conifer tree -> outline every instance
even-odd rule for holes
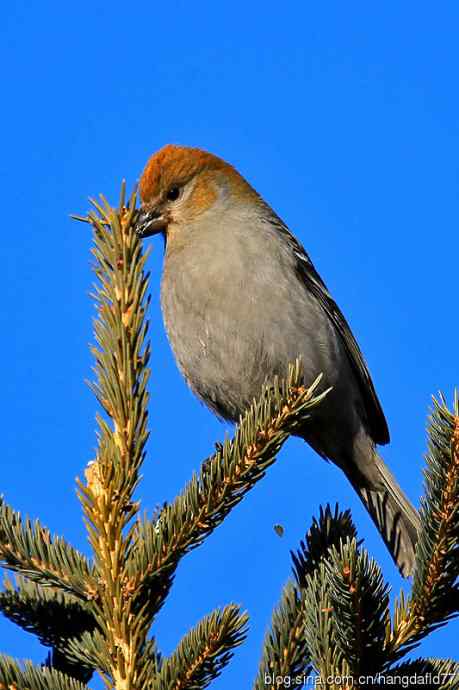
[[[62,537],[54,535],[38,521],[22,516],[2,500],[0,507],[0,565],[10,572],[0,593],[0,611],[14,623],[33,633],[50,651],[42,666],[0,655],[0,689],[83,690],[96,672],[108,688],[119,690],[194,690],[207,687],[223,670],[246,635],[249,616],[233,603],[211,612],[186,634],[170,657],[163,656],[155,632],[155,617],[173,588],[174,575],[180,559],[203,542],[265,474],[290,434],[309,420],[326,393],[316,394],[320,376],[307,388],[303,383],[300,361],[291,365],[287,380],[270,382],[237,425],[233,439],[220,443],[176,498],[151,519],[141,516],[136,494],[148,436],[148,367],[150,348],[147,338],[148,276],[145,267],[147,257],[135,232],[136,194],[126,202],[123,184],[119,207],[113,209],[102,196],[84,220],[92,225],[96,305],[93,391],[103,411],[97,415],[98,434],[97,453],[76,484],[92,554],[88,559]],[[459,688],[459,663],[450,659],[405,659],[424,637],[456,616],[459,610],[459,404],[457,395],[451,412],[443,398],[435,402],[430,427],[424,497],[421,510],[422,526],[410,596],[399,595],[391,615],[389,589],[377,564],[363,548],[349,511],[322,507],[297,552],[292,554],[294,577],[285,586],[265,639],[254,690],[308,686],[312,677],[328,688],[398,684],[405,678],[418,679],[423,688]]]

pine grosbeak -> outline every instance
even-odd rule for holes
[[[333,388],[318,408],[312,422],[299,433],[321,456],[334,462],[345,474],[369,512],[401,573],[406,576],[412,572],[419,521],[418,514],[375,449],[375,444],[389,443],[388,427],[363,356],[345,319],[302,246],[266,202],[231,165],[211,154],[195,148],[169,145],[151,156],[140,180],[141,207],[137,229],[142,238],[160,232],[165,237],[165,256],[161,290],[161,304],[166,329],[179,367],[191,388],[212,410],[225,419],[237,421],[253,399],[259,397],[263,383],[286,375],[289,363],[301,356],[306,384],[312,382],[321,371],[324,375],[324,384]]]

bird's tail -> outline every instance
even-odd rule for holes
[[[353,458],[358,462],[349,468],[343,468],[347,476],[372,518],[402,576],[407,577],[411,575],[414,567],[415,551],[420,525],[419,514],[404,493],[393,475],[382,459],[372,446],[372,462],[368,463],[368,445],[367,447],[366,458],[361,464],[355,456]]]

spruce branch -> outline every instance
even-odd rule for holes
[[[455,612],[451,607],[450,591],[458,576],[459,570],[459,402],[456,396],[454,416],[448,409],[444,399],[440,402],[434,399],[435,408],[430,422],[428,464],[425,474],[425,498],[422,503],[421,510],[422,529],[420,536],[413,586],[412,606],[413,616],[421,621],[427,619],[431,621],[445,619]]]
[[[239,608],[234,605],[230,605],[221,610],[215,611],[199,622],[197,626],[184,636],[175,652],[169,657],[164,659],[159,673],[150,686],[152,690],[196,690],[206,688],[212,680],[218,677],[233,655],[232,650],[245,640],[248,617],[245,613],[241,614]]]
[[[64,655],[58,648],[53,648],[49,653],[44,665],[44,667],[59,671],[69,677],[82,683],[88,683],[91,679],[93,675],[94,669],[80,662],[74,663],[69,657],[67,651]]]
[[[329,503],[324,509],[321,505],[318,521],[314,516],[312,524],[306,535],[305,540],[300,542],[300,546],[297,552],[291,552],[294,569],[294,574],[298,585],[303,589],[306,585],[307,575],[311,575],[321,562],[328,557],[329,550],[333,547],[338,548],[343,541],[357,539],[357,531],[352,519],[350,510],[341,511],[336,503],[333,514]],[[356,546],[360,546],[360,541]]]
[[[314,518],[310,528],[296,553],[291,553],[295,578],[302,595],[303,631],[304,639],[312,665],[324,683],[327,678],[350,674],[349,667],[344,660],[337,644],[338,631],[329,589],[328,565],[334,551],[340,548],[342,543],[351,542],[358,546],[362,543],[357,541],[357,532],[349,510],[341,511],[336,503],[333,513],[328,503],[324,510],[321,505],[318,519]]]
[[[145,678],[149,681],[145,684],[150,687],[151,678],[156,677],[161,670],[164,658],[162,654],[158,648],[156,638],[152,637],[145,643],[145,657],[147,661],[145,665]]]
[[[284,588],[278,606],[273,613],[270,629],[265,637],[262,656],[257,677],[254,684],[254,690],[276,690],[282,686],[289,687],[292,683],[292,679],[301,676],[308,676],[311,670],[310,658],[304,634],[304,599],[303,592],[290,580]]]
[[[270,627],[265,638],[258,674],[254,686],[255,690],[261,690],[266,687],[278,688],[282,682],[287,686],[294,679],[308,676],[311,671],[310,657],[306,641],[304,628],[305,612],[305,589],[307,585],[307,579],[327,556],[331,547],[336,546],[347,539],[356,538],[357,533],[349,510],[341,512],[336,504],[333,513],[328,503],[324,509],[321,505],[318,521],[314,516],[313,522],[297,552],[291,552],[294,573],[296,582],[288,581],[283,591],[279,605],[274,611]]]
[[[234,438],[218,445],[216,453],[204,462],[198,475],[194,475],[180,495],[162,510],[156,521],[140,520],[136,523],[135,541],[129,556],[128,568],[131,575],[132,589],[136,588],[138,600],[144,602],[150,598],[151,583],[157,583],[162,577],[166,578],[164,593],[180,558],[192,549],[198,547],[264,475],[268,467],[273,464],[280,449],[290,434],[310,417],[311,410],[324,398],[328,391],[314,396],[320,381],[320,375],[308,389],[302,385],[302,366],[298,361],[290,367],[287,380],[265,387],[258,401],[254,401],[237,426]]]
[[[92,631],[96,625],[89,604],[74,596],[53,587],[43,587],[17,575],[15,584],[5,577],[5,589],[0,594],[0,609],[5,616],[28,632],[34,633],[43,645],[53,648],[48,663],[51,667],[61,670],[73,677],[84,682],[89,680],[92,674],[92,668],[84,667],[81,663],[75,664],[68,658],[68,642],[73,638],[77,639],[86,631]]]
[[[348,668],[343,669],[342,656],[335,642],[337,636],[336,621],[334,616],[329,593],[329,584],[325,562],[322,559],[312,573],[307,575],[304,593],[304,634],[312,665],[327,688],[326,679],[334,677],[343,670],[347,676]]]
[[[89,690],[88,686],[74,679],[55,669],[34,666],[31,662],[26,661],[24,665],[20,664],[12,658],[5,655],[0,655],[0,690]]]
[[[337,546],[332,547],[327,558],[324,562],[326,575],[328,582],[328,594],[335,624],[332,629],[334,633],[332,642],[347,665],[356,685],[360,675],[373,675],[381,671],[387,659],[385,651],[385,635],[389,617],[389,589],[376,562],[370,558],[365,550],[358,551],[356,538],[345,540]]]
[[[106,632],[97,628],[92,631],[85,631],[77,637],[70,638],[67,642],[65,651],[66,657],[72,664],[80,664],[87,668],[97,669],[98,670],[107,687],[113,686],[112,677],[112,659],[111,648],[107,645],[106,636]]]
[[[37,519],[33,524],[29,518],[24,519],[0,498],[0,565],[5,568],[22,574],[31,580],[46,586],[53,586],[58,587],[82,599],[87,600],[91,599],[95,593],[94,570],[83,555],[67,543],[63,538],[51,535],[50,531],[41,525]]]
[[[434,407],[429,426],[429,444],[425,474],[425,495],[420,509],[421,527],[417,549],[412,592],[408,602],[402,597],[396,602],[393,626],[387,636],[387,650],[396,660],[402,650],[416,646],[420,639],[436,628],[440,627],[459,612],[459,589],[457,583],[459,571],[459,400],[456,392],[454,407],[454,413],[450,412],[443,397],[438,401],[434,398]]]
[[[147,366],[150,350],[146,338],[148,324],[146,320],[148,276],[144,270],[146,257],[142,252],[141,242],[134,229],[136,213],[134,193],[126,206],[124,183],[118,209],[113,209],[102,196],[101,203],[92,199],[93,209],[86,220],[93,226],[95,273],[98,281],[94,288],[97,311],[94,327],[96,345],[92,350],[95,360],[95,381],[90,384],[106,415],[97,417],[99,429],[96,458],[85,471],[86,483],[78,481],[79,495],[83,507],[89,539],[94,552],[95,566],[98,574],[97,593],[92,606],[98,629],[85,632],[79,640],[72,639],[69,646],[75,658],[99,669],[107,686],[125,690],[142,687],[139,680],[147,662],[144,652],[151,617],[146,607],[136,607],[129,575],[126,570],[126,558],[132,546],[132,529],[129,525],[139,506],[133,499],[133,493],[139,481],[139,471],[144,458],[147,438],[148,394],[146,387],[149,375]]]

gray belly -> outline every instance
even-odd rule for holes
[[[244,275],[244,282],[233,280],[238,271],[231,267],[231,256],[223,269],[209,268],[205,275],[184,260],[174,262],[166,261],[162,284],[161,301],[166,330],[179,367],[194,392],[221,417],[236,421],[254,398],[258,398],[263,384],[277,376],[285,377],[290,363],[300,356],[303,362],[305,383],[310,384],[320,372],[324,374],[324,387],[342,388],[343,371],[349,374],[347,356],[326,314],[313,295],[309,293],[294,273],[282,264],[276,267],[273,276],[261,258],[259,264],[252,262],[250,269],[238,273]]]

